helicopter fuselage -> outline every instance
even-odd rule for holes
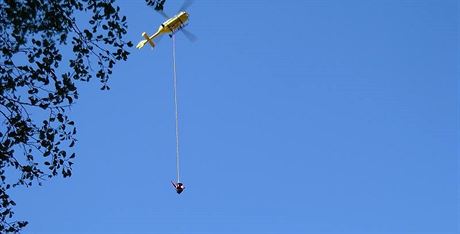
[[[142,35],[145,39],[145,40],[140,41],[136,47],[136,48],[140,49],[147,43],[149,43],[153,48],[155,45],[153,39],[163,34],[169,34],[170,36],[185,26],[188,20],[189,16],[187,12],[183,11],[182,11],[178,13],[178,14],[162,23],[158,29],[152,36],[148,36],[147,32],[143,32]]]
[[[186,22],[188,21],[189,15],[184,10],[173,17],[167,20],[163,23],[161,25],[155,34],[169,33],[173,33],[178,30],[185,26]]]

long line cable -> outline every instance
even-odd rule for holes
[[[173,33],[172,37],[172,41],[173,65],[173,77],[174,95],[175,115],[175,127],[176,147],[176,163],[177,179],[177,183],[181,182],[180,181],[180,167],[179,146],[179,125],[178,110],[177,89],[176,67],[175,44],[175,36]]]

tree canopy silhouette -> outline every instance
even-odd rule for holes
[[[86,82],[95,79],[100,81],[102,90],[109,90],[108,81],[114,66],[119,60],[126,60],[129,53],[126,49],[133,44],[124,40],[127,30],[126,17],[120,14],[120,8],[111,0],[0,0],[0,119],[1,123],[0,132],[0,232],[18,232],[27,225],[27,221],[14,221],[12,208],[16,205],[8,193],[11,188],[19,186],[29,186],[58,175],[65,177],[71,176],[73,160],[76,156],[72,149],[76,142],[76,130],[75,123],[67,113],[70,107],[78,97],[77,83]]]

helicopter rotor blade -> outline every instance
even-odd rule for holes
[[[189,31],[185,29],[181,29],[183,30],[179,30],[186,36],[186,38],[192,42],[196,42],[198,38],[196,38],[198,37]]]
[[[184,1],[179,11],[184,11],[190,7],[195,1],[193,0],[184,0]]]
[[[162,10],[161,10],[157,11],[157,12],[166,19],[167,19],[171,18]]]

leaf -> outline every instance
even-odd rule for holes
[[[58,113],[57,116],[58,121],[62,123],[63,121],[64,123],[64,119],[62,114],[60,113]]]
[[[93,36],[91,32],[89,30],[85,29],[84,32],[86,36],[90,41],[92,37]]]

